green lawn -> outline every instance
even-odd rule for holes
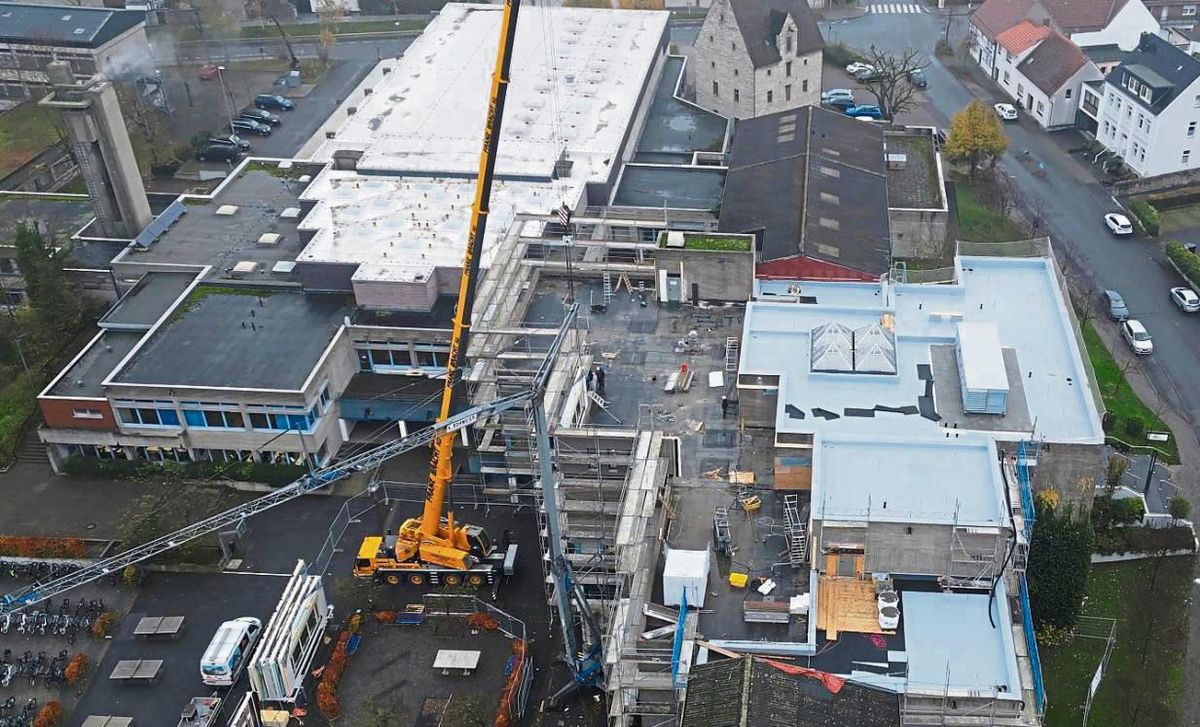
[[[421,31],[429,23],[428,19],[401,18],[397,20],[347,20],[336,23],[334,32],[336,36],[355,33],[373,33],[410,32]],[[245,26],[237,29],[237,36],[243,38],[265,38],[275,40],[279,39],[279,31],[272,23],[264,26],[257,25]],[[320,23],[302,23],[300,24],[284,24],[283,27],[291,39],[313,38],[320,36]],[[181,40],[198,40],[201,36],[193,26],[181,30]]]
[[[962,240],[977,242],[1003,242],[1023,239],[1025,237],[1010,218],[985,204],[980,195],[986,196],[986,190],[977,188],[964,181],[956,181],[955,189],[960,229],[958,237]]]
[[[1173,463],[1178,463],[1178,451],[1173,433],[1168,442],[1149,442],[1145,437],[1145,433],[1135,436],[1126,431],[1126,423],[1132,418],[1141,418],[1145,431],[1169,432],[1170,428],[1139,399],[1126,380],[1121,368],[1095,330],[1093,321],[1083,325],[1083,335],[1088,355],[1095,371],[1100,392],[1106,409],[1114,420],[1107,430],[1112,436],[1134,445],[1154,446],[1167,454],[1167,459]],[[1106,325],[1102,320],[1099,325]]]
[[[1092,566],[1083,615],[1116,619],[1117,642],[1089,715],[1089,727],[1155,727],[1179,724],[1187,634],[1187,603],[1193,586],[1191,577],[1192,559],[1188,557],[1163,558],[1155,579],[1155,559]],[[1087,689],[1104,649],[1103,641],[1078,637],[1070,645],[1040,649],[1048,700],[1045,727],[1079,727]]]
[[[1160,211],[1161,220],[1160,225],[1160,237],[1165,237],[1171,233],[1183,229],[1188,229],[1200,226],[1200,204],[1193,204],[1164,209]]]
[[[16,107],[0,114],[0,178],[4,177],[32,159],[46,149],[59,141],[55,112],[39,107],[35,101],[28,101]]]

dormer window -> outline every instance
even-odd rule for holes
[[[1141,88],[1140,95],[1142,99],[1147,102],[1150,102],[1151,100],[1152,89],[1148,86],[1143,85]]]

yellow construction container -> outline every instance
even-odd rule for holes
[[[729,581],[730,585],[736,588],[745,588],[748,582],[748,573],[731,572],[729,576]]]

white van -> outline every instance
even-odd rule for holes
[[[200,660],[200,670],[202,679],[205,684],[213,686],[230,686],[234,684],[248,661],[254,646],[261,633],[262,625],[259,619],[251,617],[243,617],[221,624]]]

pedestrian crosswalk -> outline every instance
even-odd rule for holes
[[[914,14],[927,12],[922,5],[915,3],[888,3],[886,4],[872,4],[868,5],[869,12],[884,14],[890,13],[895,14]]]

